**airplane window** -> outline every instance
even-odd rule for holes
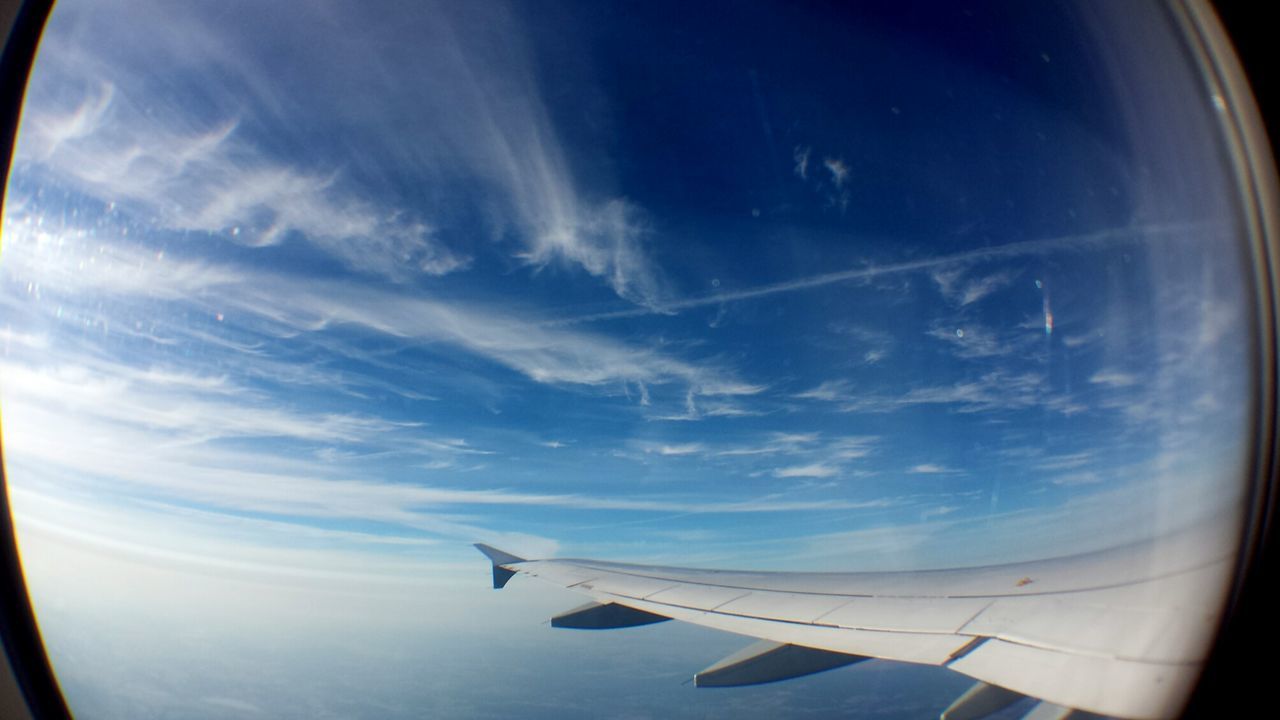
[[[1216,62],[1201,4],[865,2],[847,8],[786,3],[186,2],[63,0],[50,15],[30,79],[5,195],[0,262],[0,376],[5,482],[32,608],[60,689],[76,718],[761,717],[1063,717],[1072,710],[1129,718],[1176,716],[1197,679],[1237,573],[1238,549],[1253,520],[1260,432],[1269,414],[1269,289],[1240,124],[1249,102]]]

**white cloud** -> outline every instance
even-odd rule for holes
[[[464,268],[470,261],[438,242],[429,226],[394,208],[382,207],[339,182],[337,175],[312,173],[274,160],[238,136],[236,120],[223,120],[202,130],[174,127],[176,121],[137,110],[146,103],[105,81],[68,112],[38,101],[28,104],[18,161],[33,162],[48,172],[105,202],[116,202],[132,207],[138,216],[153,218],[163,228],[214,233],[248,246],[277,245],[293,232],[355,271],[404,281],[419,275],[441,275]]]
[[[678,382],[690,386],[698,395],[749,395],[763,391],[763,386],[741,383],[722,370],[695,365],[663,354],[648,347],[633,346],[598,335],[541,327],[512,311],[497,313],[483,308],[397,295],[378,295],[348,287],[294,288],[283,293],[278,285],[274,298],[287,297],[286,306],[263,297],[248,300],[243,309],[260,314],[284,314],[285,325],[300,329],[338,323],[353,324],[387,336],[447,343],[508,367],[540,383],[562,383],[603,386],[628,381],[648,385]]]
[[[1111,388],[1120,388],[1133,386],[1138,382],[1138,378],[1134,374],[1115,371],[1099,371],[1089,378],[1090,383],[1102,385]]]
[[[924,463],[913,466],[906,471],[911,474],[948,474],[960,472],[960,471],[941,465],[930,463]]]
[[[540,506],[584,510],[624,510],[665,512],[734,513],[777,512],[872,507],[880,504],[839,500],[790,501],[777,499],[704,501],[585,496],[579,494],[522,492],[503,489],[435,487],[417,483],[387,482],[372,478],[352,479],[346,466],[281,453],[232,450],[206,445],[170,445],[158,441],[152,429],[113,427],[97,421],[32,406],[6,392],[18,430],[10,434],[11,459],[19,470],[13,474],[21,487],[32,487],[69,471],[60,486],[93,485],[98,477],[110,485],[115,496],[121,498],[146,490],[171,498],[238,512],[265,512],[300,518],[357,518],[386,522],[454,537],[472,538],[484,534],[480,529],[440,513],[449,506]],[[77,453],[67,454],[60,439],[66,431],[84,439]],[[667,454],[685,455],[698,449],[670,445]],[[149,453],[131,452],[135,447],[150,447]]]
[[[820,440],[820,435],[815,433],[775,432],[767,435],[759,442],[754,444],[730,447],[719,450],[714,454],[725,457],[744,456],[784,453],[790,454],[805,451],[809,449]]]
[[[862,458],[871,454],[874,446],[880,439],[873,436],[855,436],[835,439],[828,444],[826,450],[831,459],[844,461]]]
[[[843,159],[827,157],[823,159],[823,164],[830,174],[834,183],[838,189],[842,188],[848,178],[850,171]]]
[[[817,400],[829,402],[844,400],[848,398],[850,393],[850,385],[847,381],[837,380],[828,380],[813,388],[795,395],[796,398]]]
[[[1095,454],[1091,452],[1080,452],[1076,453],[1049,456],[1035,462],[1034,468],[1041,470],[1061,470],[1074,469],[1094,462]]]
[[[815,432],[800,433],[796,432],[775,432],[770,435],[770,441],[777,444],[786,445],[794,445],[807,444],[817,442],[820,438],[820,434]]]
[[[966,277],[969,268],[961,266],[938,268],[929,274],[938,287],[941,294],[949,301],[962,307],[969,305],[1008,285],[1016,278],[1017,274],[1011,271],[1001,271],[977,277]]]
[[[824,478],[831,477],[839,473],[839,469],[831,466],[819,463],[815,463],[799,466],[793,466],[774,470],[773,475],[779,478],[799,478],[803,477],[812,478]]]
[[[437,48],[425,48],[433,81],[414,97],[431,108],[441,122],[433,131],[465,160],[463,172],[479,174],[503,193],[510,219],[501,223],[517,229],[518,256],[538,269],[559,262],[578,267],[605,282],[618,296],[642,306],[647,311],[660,310],[672,295],[662,274],[645,249],[646,223],[641,209],[622,198],[582,191],[541,96],[541,83],[530,70],[537,66],[520,40],[519,19],[508,15],[502,8],[490,8],[483,23],[467,23],[465,32],[453,26],[447,5],[439,9],[437,26],[442,27]]]
[[[996,368],[973,379],[963,380],[952,384],[917,387],[900,395],[867,394],[842,400],[839,409],[844,412],[865,412],[874,413],[891,412],[923,405],[952,405],[955,412],[965,413],[1011,411],[1037,407],[1067,415],[1080,411],[1080,406],[1069,401],[1069,396],[1052,394],[1043,375],[1033,372],[1018,373]]]
[[[664,456],[683,456],[699,454],[705,451],[705,446],[700,443],[685,443],[681,444],[663,444],[650,446],[646,448],[646,452],[658,454]]]
[[[1008,284],[1013,277],[1012,273],[999,273],[970,282],[965,287],[960,297],[960,305],[965,306],[977,301]]]
[[[294,339],[339,325],[406,342],[444,343],[507,367],[539,383],[599,386],[639,383],[643,405],[651,385],[679,383],[685,396],[751,396],[765,391],[764,385],[743,382],[725,369],[684,361],[647,346],[630,345],[604,336],[541,323],[513,308],[438,301],[420,295],[387,291],[342,282],[257,272],[248,268],[184,259],[124,244],[101,247],[38,229],[16,217],[6,224],[6,272],[17,283],[34,276],[51,291],[56,289],[68,296],[173,301],[201,308],[210,318],[216,313],[235,313],[245,325],[264,335]],[[324,350],[360,358],[369,355],[357,345],[344,345],[330,337]]]
[[[537,228],[528,247],[520,256],[530,264],[544,266],[556,260],[562,260],[578,265],[592,275],[603,278],[620,297],[655,310],[661,311],[670,294],[656,269],[643,250],[644,225],[637,219],[638,209],[623,200],[612,200],[600,206],[582,210],[560,218],[550,218],[551,225]]]
[[[740,404],[724,401],[706,401],[702,403],[702,414],[707,417],[754,417],[766,414],[764,411],[747,408]]]
[[[864,349],[862,359],[865,364],[876,364],[888,357],[891,353],[895,344],[894,337],[888,332],[850,323],[832,323],[829,327],[830,331],[840,337],[841,342],[846,337],[851,338],[856,344],[851,350]]]
[[[838,510],[880,506],[876,501],[821,500],[604,497],[469,486],[462,488],[426,485],[421,479],[388,481],[370,469],[365,460],[380,449],[422,453],[428,460],[407,465],[437,472],[457,469],[456,459],[478,451],[461,438],[424,436],[423,428],[376,417],[358,417],[320,410],[302,411],[260,407],[258,396],[223,379],[159,369],[143,370],[108,364],[93,366],[26,366],[7,360],[0,376],[6,415],[6,455],[12,492],[40,492],[53,486],[59,497],[96,496],[108,490],[114,502],[148,502],[163,516],[170,504],[204,506],[207,516],[235,523],[241,513],[268,513],[284,518],[277,524],[287,536],[306,535],[316,519],[356,518],[402,528],[391,535],[345,538],[370,543],[421,542],[403,534],[410,531],[463,539],[512,539],[486,530],[472,520],[480,508],[535,506],[590,511],[620,510],[669,513],[758,513]],[[672,457],[705,451],[697,443],[655,445],[652,451]],[[291,443],[249,444],[220,442],[229,439],[283,438]],[[549,541],[525,536],[530,546],[545,546]],[[467,519],[452,513],[458,507],[469,507]],[[66,452],[68,438],[76,438],[76,452]],[[300,442],[314,451],[297,452]]]
[[[1052,484],[1063,486],[1072,486],[1097,484],[1102,482],[1103,478],[1096,473],[1091,471],[1064,474],[1057,476],[1052,479]]]
[[[6,395],[45,406],[61,406],[63,411],[108,425],[148,428],[169,442],[249,437],[269,437],[321,442],[354,442],[368,440],[388,432],[408,429],[414,426],[391,422],[375,417],[333,413],[301,413],[258,404],[225,386],[224,380],[198,377],[159,369],[148,371],[129,370],[117,371],[101,366],[93,369],[77,365],[45,365],[37,369],[10,362],[0,363]],[[437,443],[435,449],[450,450],[458,441]]]
[[[758,386],[727,382],[700,388],[690,387],[685,396],[681,412],[671,412],[649,416],[648,419],[659,421],[690,422],[715,417],[753,417],[765,414],[763,411],[746,407],[741,403],[724,400],[698,400],[699,396],[708,394],[724,396],[736,396],[753,395],[765,390],[764,386]]]
[[[127,15],[88,7],[65,13],[46,33],[36,86],[50,90],[29,96],[24,134],[25,158],[107,202],[118,201],[169,228],[218,232],[249,245],[275,244],[294,232],[355,270],[407,281],[420,274],[439,275],[468,267],[470,256],[445,244],[438,223],[457,221],[456,202],[446,194],[421,218],[387,192],[406,176],[444,188],[466,186],[488,218],[493,239],[515,243],[514,254],[539,269],[555,263],[579,268],[607,284],[617,295],[653,311],[671,296],[664,278],[644,248],[647,223],[636,205],[578,182],[542,97],[542,86],[514,12],[494,5],[478,23],[467,8],[446,3],[432,8],[429,21],[414,26],[415,81],[403,84],[396,75],[350,71],[367,65],[367,14],[336,8],[291,17],[298,36],[349,26],[349,35],[324,44],[287,43],[266,54],[252,32],[228,33],[217,15],[172,12],[163,5]],[[195,103],[172,87],[160,87],[146,64],[169,64],[198,96]],[[270,141],[271,131],[309,140],[308,154],[282,162],[282,149]],[[266,63],[317,68],[313,73],[262,72]],[[299,108],[326,106],[324,117],[305,118],[297,129]],[[395,48],[382,48],[388,61],[402,57]],[[394,118],[426,118],[408,128]],[[99,28],[99,32],[75,32],[75,26]]]
[[[49,339],[47,335],[17,332],[10,327],[0,328],[0,354],[8,354],[11,347],[21,347],[36,350],[46,350],[49,346]]]
[[[1041,334],[1024,331],[1008,332],[1001,333],[974,321],[955,320],[951,322],[936,321],[925,334],[943,342],[950,347],[956,357],[966,359],[983,359],[1014,354],[1023,352]]]
[[[731,457],[741,457],[772,454],[782,452],[786,449],[780,446],[766,443],[767,444],[733,447],[715,452],[716,456]]]
[[[811,148],[807,146],[796,146],[793,151],[793,159],[795,163],[794,170],[795,174],[803,180],[807,178],[808,166],[811,153]]]

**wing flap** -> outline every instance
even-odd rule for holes
[[[749,595],[750,591],[737,588],[727,588],[712,586],[681,584],[666,588],[642,598],[660,603],[715,610],[720,608],[733,601]]]
[[[768,620],[757,617],[730,614],[721,611],[666,605],[652,601],[623,598],[610,598],[614,602],[680,620],[736,634],[770,640],[778,643],[801,645],[835,652],[908,662],[941,665],[970,643],[973,638],[949,634],[940,634],[844,629],[828,625]]]
[[[1200,670],[1199,663],[1163,664],[1067,653],[991,639],[952,662],[948,667],[980,680],[1061,705],[1124,718],[1150,719],[1176,716],[1185,700],[1183,689],[1190,690]]]
[[[952,598],[938,597],[916,598],[886,597],[856,597],[821,618],[822,623],[849,628],[955,634],[992,603],[989,598]]]
[[[694,675],[694,682],[697,687],[735,687],[775,682],[825,671],[864,661],[870,658],[766,641],[761,641],[729,656]]]
[[[578,629],[615,629],[640,626],[667,621],[671,618],[613,603],[600,604],[594,601],[555,616],[550,620],[552,627]]]
[[[962,628],[962,632],[1065,652],[1112,657],[1160,663],[1178,663],[1195,661],[1215,631],[1216,614],[1175,608],[1124,608],[1093,602],[1084,603],[1072,598],[999,599]]]
[[[850,600],[845,596],[821,595],[756,590],[752,591],[717,608],[723,612],[780,621],[815,623]]]
[[[978,682],[959,697],[941,714],[940,720],[979,720],[1003,709],[1024,698],[1022,694],[982,682]]]
[[[629,598],[642,599],[673,588],[679,587],[679,582],[667,579],[657,579],[618,574],[606,574],[602,573],[581,584],[582,590]]]

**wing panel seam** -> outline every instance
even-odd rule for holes
[[[954,594],[933,595],[921,594],[887,594],[847,593],[794,590],[746,585],[735,585],[687,579],[676,579],[672,577],[606,568],[580,563],[572,563],[573,566],[589,568],[595,571],[632,577],[691,585],[760,592],[770,592],[829,597],[903,599],[994,599],[1066,595],[1121,588],[1172,578],[1207,568],[1222,562],[1222,557],[1212,561],[1158,575],[1122,582],[1078,588],[1033,592]]]

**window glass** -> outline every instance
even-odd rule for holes
[[[0,270],[0,375],[6,475],[30,591],[51,662],[77,718],[547,716],[775,717],[870,712],[901,718],[935,715],[974,681],[944,668],[881,661],[774,685],[717,693],[681,684],[694,672],[745,645],[741,637],[682,623],[586,636],[541,624],[583,598],[530,580],[494,594],[478,541],[533,558],[564,556],[709,568],[839,572],[958,568],[1037,560],[1187,536],[1210,561],[1234,552],[1257,399],[1253,270],[1220,124],[1227,108],[1163,8],[997,3],[973,7],[895,1],[822,8],[787,4],[595,3],[63,2],[51,16],[31,80],[6,197]],[[1192,588],[1213,608],[1225,585]]]

